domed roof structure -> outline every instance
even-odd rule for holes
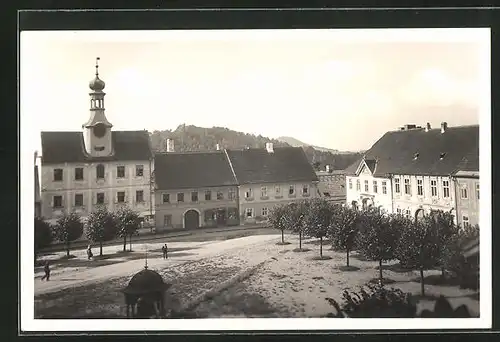
[[[105,82],[103,81],[96,75],[96,77],[88,83],[91,90],[96,91],[102,91],[105,87]]]
[[[150,270],[145,267],[145,268],[134,275],[130,281],[128,285],[123,291],[127,294],[143,294],[163,291],[170,287],[170,284],[166,284],[160,274],[152,270]]]

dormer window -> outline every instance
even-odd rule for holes
[[[440,153],[440,160],[443,160],[446,154],[447,153]]]

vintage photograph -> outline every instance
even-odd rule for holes
[[[23,195],[21,239],[22,317],[30,327],[83,330],[85,319],[100,319],[100,330],[115,318],[112,330],[151,327],[195,329],[199,326],[233,330],[232,320],[237,319],[243,330],[272,318],[303,318],[292,325],[297,329],[318,323],[323,329],[406,328],[448,328],[487,327],[491,324],[490,114],[490,34],[488,29],[327,29],[323,30],[41,31],[20,33],[20,111]],[[374,318],[364,326],[349,318]],[[391,318],[406,319],[395,328]],[[156,319],[139,326],[137,319]],[[267,328],[284,328],[274,323]],[[336,318],[346,318],[340,326]]]

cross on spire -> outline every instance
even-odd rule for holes
[[[96,76],[98,76],[98,66],[99,68],[98,62],[100,59],[100,57],[96,57],[96,66],[95,64],[96,70]]]

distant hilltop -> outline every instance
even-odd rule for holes
[[[166,151],[165,141],[168,139],[173,139],[176,152],[200,151],[213,151],[217,149],[217,144],[222,148],[232,149],[255,148],[264,148],[268,142],[273,143],[275,147],[285,146],[302,147],[304,150],[310,163],[318,170],[323,169],[328,165],[332,169],[344,169],[354,162],[361,156],[361,152],[343,152],[333,149],[311,146],[291,137],[281,137],[277,139],[273,139],[259,135],[255,135],[236,131],[221,127],[215,127],[207,128],[184,124],[179,126],[174,130],[153,131],[150,136],[151,138],[151,145],[154,150],[159,152]]]

